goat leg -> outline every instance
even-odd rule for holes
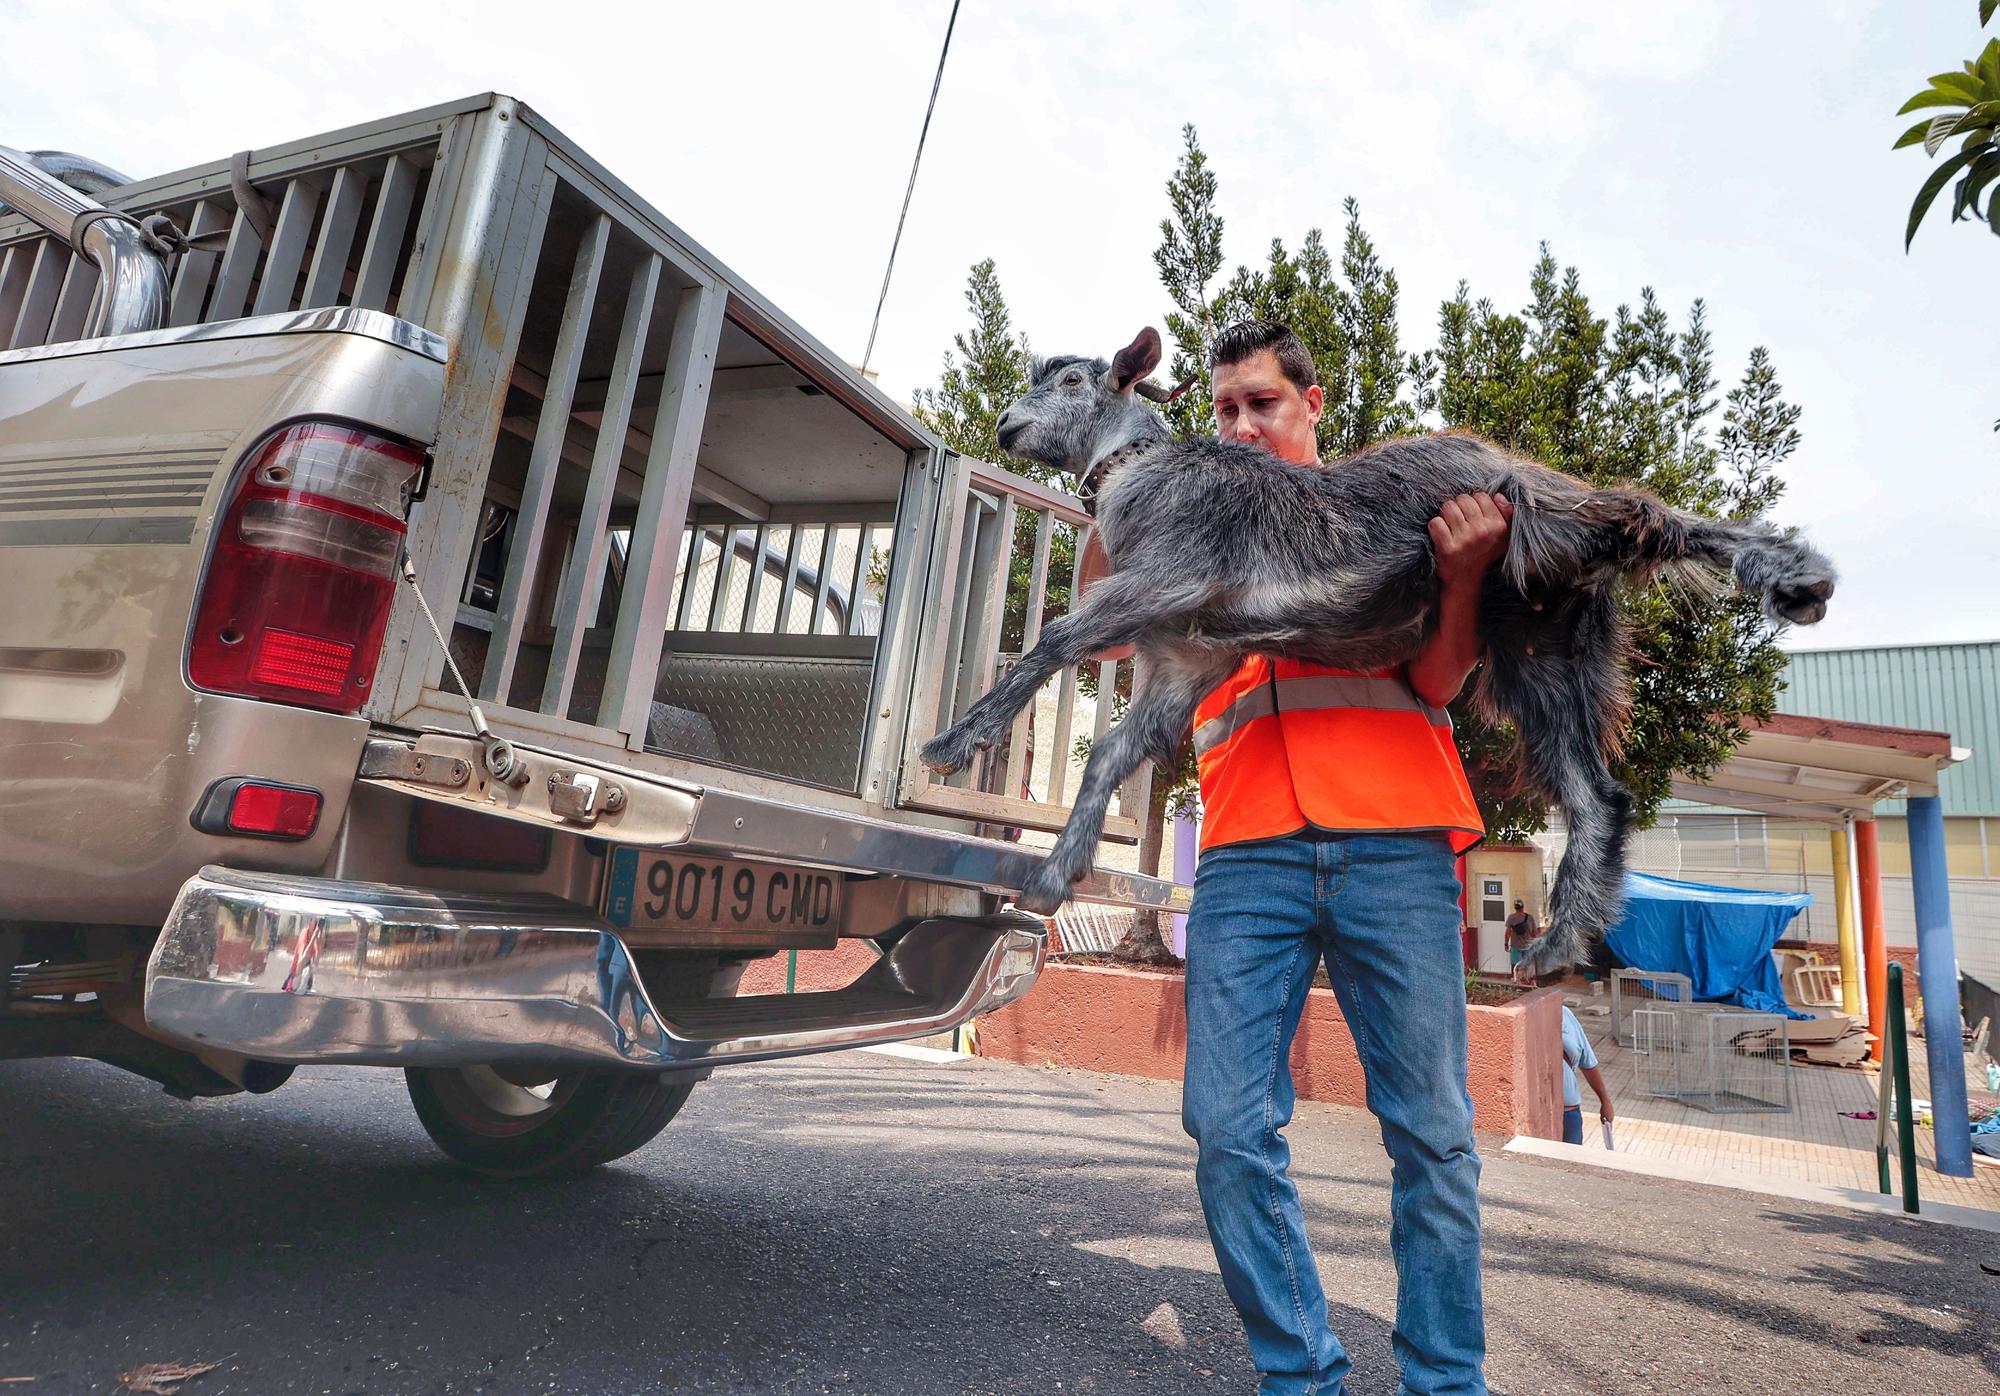
[[[1489,716],[1510,718],[1519,734],[1523,775],[1563,808],[1569,838],[1551,893],[1547,932],[1531,946],[1524,965],[1530,975],[1550,972],[1582,959],[1590,944],[1619,915],[1623,899],[1624,845],[1632,801],[1612,776],[1605,761],[1628,703],[1620,659],[1627,640],[1611,594],[1601,590],[1560,609],[1532,655],[1509,647],[1492,647],[1478,699]]]
[[[1007,732],[1016,713],[1030,702],[1045,681],[1061,669],[1104,650],[1136,640],[1161,619],[1158,602],[1143,574],[1114,574],[1092,589],[1070,613],[1050,623],[1034,646],[950,728],[930,740],[920,749],[919,758],[930,770],[947,774],[967,768],[978,751],[989,748]]]
[[[1180,644],[1172,646],[1147,646],[1142,652],[1141,682],[1125,717],[1093,745],[1070,816],[1050,853],[1031,874],[1017,902],[1023,909],[1049,916],[1068,899],[1073,885],[1089,872],[1114,793],[1150,754],[1173,750],[1203,697],[1225,678],[1241,659],[1234,651]]]
[[[1775,623],[1814,624],[1823,618],[1837,579],[1830,560],[1792,531],[1782,531],[1765,524],[1689,518],[1686,526],[1688,554],[1719,567],[1729,567],[1743,591],[1759,599],[1766,617]]]
[[[1526,740],[1531,763],[1542,766],[1564,811],[1568,842],[1552,887],[1547,931],[1530,946],[1522,965],[1528,975],[1552,973],[1583,960],[1592,944],[1618,918],[1623,906],[1624,848],[1632,801],[1611,776],[1599,756],[1531,736]]]
[[[1829,560],[1794,533],[1757,522],[1711,519],[1671,508],[1643,491],[1613,488],[1584,493],[1569,508],[1550,508],[1547,503],[1517,509],[1510,534],[1507,574],[1518,588],[1527,590],[1534,575],[1575,585],[1608,566],[1622,573],[1646,574],[1663,571],[1700,586],[1718,573],[1732,574],[1743,591],[1757,598],[1773,623],[1812,624],[1823,618],[1837,578]]]

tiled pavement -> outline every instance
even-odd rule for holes
[[[1568,999],[1591,1040],[1614,1096],[1614,1147],[1631,1162],[1642,1159],[1873,1192],[1878,1186],[1874,1121],[1845,1118],[1841,1112],[1869,1112],[1877,1109],[1878,1076],[1875,1070],[1794,1065],[1790,1072],[1792,1110],[1782,1113],[1713,1113],[1702,1107],[1652,1095],[1647,1089],[1643,1055],[1614,1042],[1607,1000],[1573,993]],[[2000,1212],[2000,1167],[1977,1165],[1972,1179],[1949,1177],[1935,1172],[1933,1132],[1917,1129],[1920,1199]],[[1929,1098],[1923,1044],[1912,1042],[1912,1092],[1918,1100]],[[1594,1119],[1595,1103],[1587,1084],[1583,1090],[1587,1123],[1585,1152],[1603,1153],[1604,1145]],[[1981,1078],[1966,1082],[1975,1109],[1997,1103]]]

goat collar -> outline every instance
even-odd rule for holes
[[[1115,471],[1141,455],[1163,443],[1149,436],[1127,442],[1091,464],[1078,484],[1076,495],[1082,502],[1087,513],[1094,519],[1098,497],[1103,485]]]

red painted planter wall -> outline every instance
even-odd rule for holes
[[[1185,1057],[1186,1021],[1181,977],[1157,972],[1051,963],[1027,997],[978,1021],[979,1054],[1034,1065],[1054,1065],[1167,1080],[1181,1079]],[[1509,1136],[1561,1137],[1560,991],[1542,988],[1505,1007],[1469,1006],[1469,1083],[1477,1128]],[[1290,1059],[1301,1098],[1364,1107],[1365,1082],[1353,1040],[1331,990],[1312,989]]]
[[[795,978],[795,992],[827,991],[845,987],[859,977],[880,958],[865,940],[844,938],[835,949],[798,951]],[[739,996],[785,993],[788,968],[788,952],[780,951],[771,956],[752,961],[747,965],[738,990]]]

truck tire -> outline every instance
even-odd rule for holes
[[[406,1086],[424,1130],[445,1154],[474,1171],[501,1179],[577,1173],[628,1154],[653,1139],[674,1117],[692,1090],[694,1080],[618,1070],[553,1071],[547,1067],[512,1065],[405,1069]]]

